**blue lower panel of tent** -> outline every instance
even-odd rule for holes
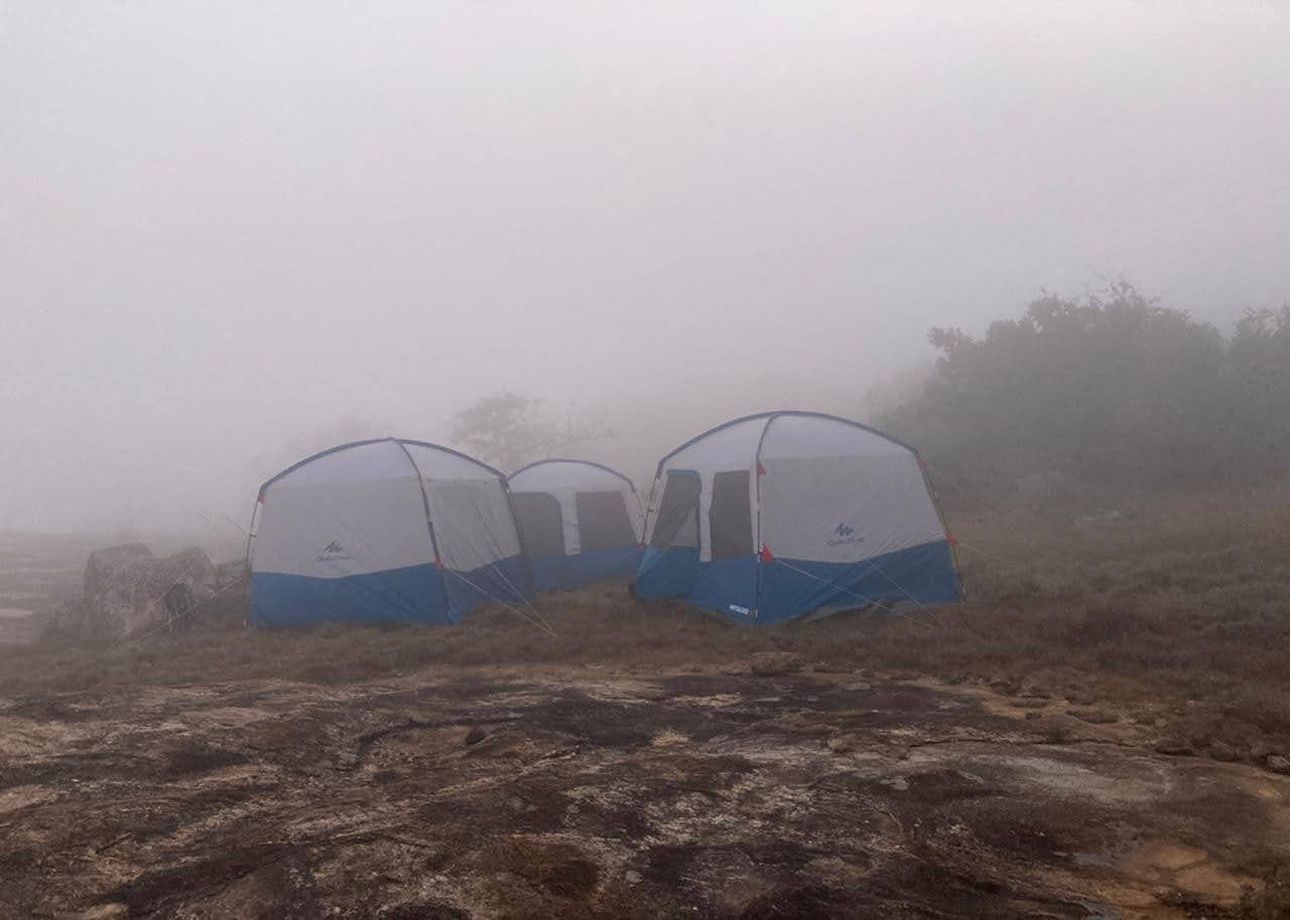
[[[961,587],[949,544],[943,540],[898,551],[856,563],[840,564],[783,559],[762,565],[758,623],[775,623],[827,608],[840,609],[902,601],[924,604],[955,603],[961,598]]]
[[[763,563],[752,556],[700,563],[696,548],[646,549],[635,583],[636,595],[644,600],[683,599],[740,623],[773,624],[823,610],[851,608],[902,601],[924,604],[956,603],[961,597],[961,587],[948,542],[938,541],[855,563],[843,564],[784,559]]]
[[[517,555],[468,572],[460,573],[453,570],[443,570],[443,577],[448,593],[455,621],[478,606],[492,602],[501,602],[512,606],[524,604],[533,594],[532,579],[528,563],[523,556]]]
[[[758,560],[754,555],[714,561],[701,564],[688,599],[693,604],[719,613],[738,622],[753,622],[758,606],[757,592]]]
[[[675,599],[688,597],[694,585],[700,565],[697,547],[673,547],[665,548],[647,547],[642,556],[634,583],[634,590],[637,597],[649,600]]]
[[[445,604],[443,572],[430,563],[380,572],[334,578],[324,578],[274,573],[254,572],[251,579],[251,621],[256,626],[290,626],[339,621],[448,623],[452,621]]]
[[[447,624],[457,620],[480,604],[498,600],[513,604],[530,593],[528,571],[522,557],[516,556],[471,572],[457,573],[428,564],[339,578],[322,578],[255,571],[251,578],[251,622],[257,626],[296,626],[332,622],[397,622]]]
[[[635,545],[592,551],[570,556],[536,556],[531,559],[535,586],[538,591],[569,590],[610,579],[629,578],[636,572],[642,553]]]

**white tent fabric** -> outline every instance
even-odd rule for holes
[[[553,459],[536,462],[514,473],[508,480],[516,505],[539,589],[570,588],[609,578],[630,576],[635,570],[643,526],[641,505],[633,484],[623,475],[602,465],[580,460]],[[554,533],[556,514],[559,518],[558,533]]]
[[[422,442],[388,439],[347,444],[311,457],[273,478],[261,488],[248,553],[252,577],[252,619],[270,626],[330,619],[454,621],[483,600],[520,601],[531,591],[531,582],[505,478],[498,471],[454,451]]]
[[[578,518],[577,497],[578,493],[615,492],[622,494],[636,542],[640,541],[643,524],[643,509],[633,484],[621,474],[598,464],[576,460],[555,459],[540,461],[523,468],[510,476],[508,482],[512,493],[542,493],[552,495],[560,504],[566,555],[575,555],[581,552],[581,537]]]
[[[959,590],[950,543],[918,455],[911,447],[857,423],[813,412],[775,412],[735,420],[687,442],[660,461],[646,516],[645,538],[649,545],[637,576],[637,593],[644,597],[683,597],[746,621],[772,622],[826,607],[849,606],[896,597],[920,603],[957,599]]]

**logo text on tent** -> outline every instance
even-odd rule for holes
[[[322,562],[353,559],[353,557],[347,554],[344,547],[336,541],[331,541],[316,558],[316,561]]]
[[[852,545],[864,542],[864,536],[856,536],[854,528],[844,522],[839,524],[833,531],[833,536],[826,542],[830,546]]]

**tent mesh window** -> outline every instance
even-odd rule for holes
[[[586,552],[634,545],[636,539],[622,492],[618,491],[576,492],[576,511],[582,552]]]
[[[540,556],[554,555],[562,557],[565,553],[565,546],[561,506],[557,498],[549,493],[529,492],[525,493],[513,493],[512,497],[518,521],[524,537],[526,549],[530,554]]]
[[[668,471],[667,477],[650,543],[654,548],[683,547],[696,547],[698,543],[697,510],[701,484],[698,476],[693,473],[680,473]]]
[[[711,559],[716,560],[748,556],[753,553],[752,523],[749,493],[750,474],[746,470],[715,473],[713,480],[712,502],[709,513],[711,548]]]

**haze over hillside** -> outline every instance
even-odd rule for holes
[[[1290,17],[1284,5],[1132,4],[813,5],[795,10],[744,1],[685,6],[577,3],[554,7],[464,3],[75,5],[7,3],[0,7],[0,259],[0,417],[0,529],[193,528],[246,515],[254,486],[299,445],[362,433],[444,438],[451,414],[479,396],[507,389],[605,418],[619,436],[588,451],[641,473],[675,441],[733,414],[792,404],[859,414],[869,387],[931,361],[927,328],[954,324],[978,335],[993,318],[1016,315],[1044,288],[1072,296],[1121,276],[1200,319],[1229,329],[1246,306],[1277,306],[1289,297]]]

